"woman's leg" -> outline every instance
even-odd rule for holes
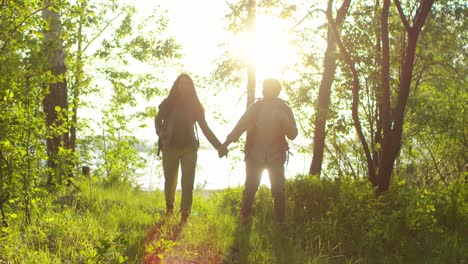
[[[193,190],[195,174],[197,159],[197,149],[190,148],[185,150],[181,158],[182,180],[181,178],[182,192],[181,205],[182,221],[186,221],[191,210],[193,197]]]
[[[175,195],[177,184],[179,165],[179,152],[175,149],[165,149],[162,153],[163,166],[165,182],[164,193],[165,193],[166,207],[167,213],[169,214],[173,212]]]

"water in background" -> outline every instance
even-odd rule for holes
[[[201,148],[198,152],[198,161],[194,187],[210,190],[222,189],[230,187],[235,187],[243,184],[245,180],[245,165],[242,160],[236,161],[226,158],[222,159],[218,158],[217,151],[211,148]],[[146,171],[142,172],[142,176],[137,179],[137,184],[143,189],[147,190],[164,189],[164,180],[161,159],[154,156],[150,156],[146,153],[141,153],[148,162],[148,167]],[[308,172],[309,167],[311,160],[310,154],[303,154],[298,152],[297,149],[291,148],[291,154],[286,165],[286,178],[290,178],[300,174],[304,174]],[[268,175],[266,171],[263,172],[261,183],[269,187],[270,185]],[[180,189],[180,172],[179,170],[178,189]]]

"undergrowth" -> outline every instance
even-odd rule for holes
[[[389,191],[383,195],[376,196],[373,188],[365,182],[348,179],[322,180],[307,176],[298,176],[287,181],[288,213],[288,226],[276,226],[273,217],[273,200],[269,189],[262,185],[256,195],[252,224],[241,227],[238,222],[242,192],[242,187],[231,188],[205,195],[201,192],[195,192],[192,213],[187,224],[179,225],[180,214],[169,217],[164,216],[164,194],[160,191],[142,191],[126,185],[105,186],[96,181],[85,181],[77,183],[79,189],[73,188],[57,194],[42,194],[35,204],[32,223],[26,223],[20,209],[8,215],[10,226],[1,228],[0,239],[0,263],[205,263],[416,263],[468,263],[468,187],[463,183],[425,188],[417,188],[395,178]],[[176,202],[181,201],[178,193]]]

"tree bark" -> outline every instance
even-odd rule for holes
[[[358,109],[360,84],[359,77],[352,59],[341,41],[338,31],[332,17],[328,15],[328,19],[332,27],[337,40],[338,45],[346,63],[349,67],[353,77],[353,95],[352,114],[355,128],[364,150],[368,167],[369,178],[372,184],[377,187],[377,193],[381,193],[387,191],[389,187],[395,161],[400,151],[403,128],[404,116],[411,85],[418,37],[435,0],[421,0],[420,4],[417,10],[411,25],[405,16],[399,0],[394,0],[408,38],[404,43],[407,43],[402,55],[399,89],[397,95],[396,107],[392,109],[390,86],[390,46],[388,25],[388,21],[390,9],[390,0],[384,0],[382,9],[380,25],[381,34],[382,56],[380,63],[381,69],[381,91],[376,92],[376,99],[378,106],[378,119],[376,123],[377,130],[381,129],[382,136],[381,138],[382,142],[381,147],[375,150],[375,155],[371,156],[366,138],[364,136],[360,122]],[[377,143],[380,139],[380,132],[378,132],[376,138]]]
[[[62,36],[62,25],[60,19],[60,14],[49,7],[42,11],[42,16],[48,25],[48,29],[44,30],[44,43],[45,55],[47,58],[48,68],[54,78],[48,86],[48,91],[45,96],[43,102],[44,111],[46,116],[46,125],[49,131],[49,135],[46,140],[48,159],[48,165],[51,170],[48,179],[48,186],[52,185],[54,181],[54,174],[60,184],[62,176],[62,173],[58,169],[58,154],[60,146],[67,148],[69,147],[69,137],[68,132],[54,132],[55,128],[63,126],[67,118],[66,112],[68,108],[66,78],[65,79],[66,67]],[[45,0],[44,6],[53,6],[51,2]],[[63,111],[65,116],[62,119],[57,113]],[[68,131],[65,129],[59,129],[59,131]]]
[[[384,191],[384,186],[388,185],[386,175],[381,174],[389,171],[391,172],[393,166],[393,162],[391,162],[391,149],[392,145],[391,132],[391,119],[390,113],[391,113],[390,90],[390,52],[389,31],[388,24],[390,5],[390,0],[383,0],[383,4],[380,23],[381,33],[382,48],[381,71],[381,89],[379,93],[381,96],[380,100],[381,110],[379,113],[382,126],[382,130],[383,134],[380,155],[381,159],[378,163],[378,179],[377,177],[378,192]]]
[[[336,38],[330,26],[328,26],[327,33],[327,46],[324,58],[324,69],[319,90],[317,112],[314,123],[315,127],[314,132],[313,157],[309,171],[309,174],[320,176],[323,161],[326,133],[326,125],[330,103],[330,96],[336,68]],[[343,23],[350,5],[351,0],[345,0],[337,13],[336,21],[336,25],[339,29]],[[327,10],[326,12],[331,15],[332,13],[333,0],[329,0]]]
[[[327,14],[328,21],[331,27],[336,38],[337,43],[345,62],[349,68],[352,74],[352,93],[353,97],[352,102],[352,114],[353,124],[355,128],[357,134],[365,153],[366,161],[369,174],[368,177],[370,180],[376,178],[376,172],[370,150],[367,141],[363,132],[362,127],[359,116],[359,93],[361,89],[359,78],[359,74],[356,68],[355,63],[348,51],[344,45],[341,39],[334,20],[331,14]]]
[[[426,19],[432,7],[434,0],[423,0],[420,4],[413,21],[413,25],[411,26],[403,13],[399,0],[394,0],[401,18],[402,22],[407,33],[407,45],[402,56],[399,88],[396,106],[393,112],[390,109],[387,114],[389,120],[382,120],[383,132],[382,155],[378,172],[378,193],[384,192],[388,190],[393,172],[393,168],[401,147],[401,143],[403,128],[405,111],[410,90],[413,75],[414,63],[418,38]],[[384,0],[389,2],[391,0]]]
[[[247,77],[247,96],[246,109],[255,102],[256,77],[255,61],[253,55],[253,47],[254,49],[253,37],[255,24],[256,2],[255,0],[249,0],[247,6],[248,17],[247,18],[248,48],[249,54],[248,54]],[[252,135],[251,135],[250,131],[246,131],[246,143]]]
[[[77,53],[76,58],[75,81],[73,87],[73,101],[71,122],[70,129],[70,149],[75,152],[76,146],[76,127],[77,127],[79,100],[81,85],[83,77],[83,60],[82,58],[83,50],[82,46],[83,42],[83,26],[86,18],[84,13],[87,7],[87,0],[81,2],[79,23],[77,33]]]
[[[255,61],[253,57],[253,46],[254,48],[253,37],[255,24],[256,2],[255,0],[249,0],[247,6],[247,17],[248,45],[249,55],[247,69],[247,103],[246,107],[248,108],[255,100],[255,86],[256,81],[255,68]]]

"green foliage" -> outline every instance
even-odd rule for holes
[[[467,229],[455,223],[466,223],[467,187],[454,182],[450,187],[416,188],[407,184],[406,181],[394,182],[389,192],[381,196],[375,196],[373,190],[368,183],[344,179],[333,181],[324,180],[320,181],[309,177],[294,179],[288,186],[288,196],[293,209],[291,216],[291,223],[297,238],[305,252],[321,252],[331,259],[338,258],[340,263],[346,260],[360,260],[366,263],[385,263],[389,262],[406,263],[418,263],[459,262],[465,258],[467,241],[463,236]],[[305,185],[310,188],[302,188],[298,185]],[[308,206],[315,209],[308,211]],[[295,213],[297,209],[301,214]]]
[[[251,225],[245,227],[239,226],[238,219],[242,188],[227,189],[216,193],[209,197],[195,197],[194,210],[204,212],[190,217],[188,225],[182,228],[176,237],[165,236],[164,243],[173,245],[161,255],[164,263],[180,262],[221,263],[426,263],[457,263],[466,261],[468,241],[464,235],[467,231],[468,216],[467,212],[468,190],[464,185],[454,183],[448,187],[415,188],[403,180],[395,180],[387,193],[381,196],[375,196],[375,191],[367,181],[353,181],[347,178],[337,180],[319,179],[309,176],[299,176],[287,182],[288,210],[289,229],[274,224],[272,197],[269,189],[261,185],[256,196],[254,217]]]
[[[61,14],[62,33],[67,69],[66,75],[54,77],[45,65],[47,52],[43,52],[44,30],[51,26],[41,18],[42,1],[2,1],[0,23],[0,263],[109,263],[138,262],[143,254],[141,240],[152,222],[161,220],[159,213],[164,207],[162,194],[137,191],[129,187],[145,165],[135,146],[140,143],[134,133],[156,114],[156,107],[151,101],[162,95],[168,68],[178,69],[179,45],[167,32],[168,20],[159,8],[145,18],[137,17],[135,7],[115,1],[63,1],[50,7]],[[466,2],[446,0],[437,1],[421,35],[415,67],[414,83],[408,105],[402,149],[391,190],[376,198],[372,188],[359,179],[365,170],[362,153],[352,133],[349,111],[350,85],[347,72],[338,68],[327,131],[329,137],[325,176],[340,178],[319,180],[302,175],[288,182],[288,208],[290,227],[288,238],[272,223],[272,199],[268,189],[261,187],[257,195],[255,217],[250,229],[239,229],[237,224],[242,188],[228,189],[208,197],[196,196],[190,223],[175,242],[164,236],[153,245],[164,249],[162,255],[188,261],[192,260],[234,263],[284,263],[287,257],[289,263],[425,263],[466,262],[468,215],[466,177],[466,76]],[[325,18],[318,13],[310,16],[319,24],[305,19],[293,32],[302,49],[303,60],[296,63],[292,80],[285,80],[285,88],[304,134],[309,137],[314,130],[309,121],[314,114],[313,102],[317,91],[322,54],[317,39],[324,35]],[[376,67],[374,38],[378,20],[361,14],[374,12],[374,7],[365,1],[352,6],[350,27],[344,27],[346,45],[357,52],[355,57],[359,71],[367,75],[361,115],[371,120],[376,104],[371,98],[378,89],[380,73]],[[61,145],[56,159],[60,171],[79,171],[82,164],[91,165],[94,177],[75,183],[82,191],[72,192],[63,179],[57,179],[58,188],[51,192],[45,186],[49,170],[45,139],[71,131],[76,126],[78,132],[76,152]],[[211,79],[197,78],[197,86],[241,87],[245,63],[228,55],[233,53],[229,46]],[[61,125],[46,127],[43,103],[48,84],[67,79],[69,108],[54,107]],[[294,24],[295,1],[282,2],[276,1],[258,1],[258,11],[275,13]],[[226,17],[228,28],[234,32],[245,31],[246,2],[238,1]],[[394,8],[390,24],[392,52],[400,50],[401,26]],[[392,88],[397,87],[397,66],[392,71]],[[408,13],[410,0],[402,7]]]
[[[91,155],[88,162],[92,163],[94,161],[96,165],[95,175],[102,178],[107,184],[122,183],[130,184],[135,181],[138,176],[138,170],[144,168],[144,161],[135,147],[138,142],[137,138],[133,135],[127,126],[129,118],[120,111],[116,110],[112,111],[105,111],[102,124],[102,135],[91,137],[87,144],[90,149],[87,154]]]
[[[162,192],[149,192],[139,191],[127,185],[115,185],[111,188],[103,187],[102,182],[91,179],[85,179],[75,183],[81,190],[64,192],[57,195],[42,193],[36,201],[36,206],[34,210],[34,224],[26,225],[21,223],[25,216],[21,213],[14,216],[9,227],[3,227],[0,232],[0,262],[15,263],[137,263],[143,254],[143,240],[150,225],[159,216],[164,200]]]
[[[417,52],[421,60],[417,60],[415,65],[417,72],[415,85],[408,102],[407,124],[405,128],[406,135],[402,149],[402,160],[400,168],[400,174],[404,175],[408,181],[424,185],[436,182],[442,182],[447,185],[452,181],[460,180],[466,161],[465,155],[467,147],[465,143],[468,136],[468,132],[465,125],[466,121],[467,83],[467,77],[459,73],[467,71],[466,57],[468,41],[464,33],[468,25],[466,21],[466,4],[458,1],[443,1],[435,3],[431,18],[421,36],[421,47]],[[465,10],[465,14],[460,11]]]
[[[371,185],[364,181],[353,181],[348,178],[337,180],[322,180],[309,176],[299,176],[287,181],[288,213],[288,228],[274,224],[272,196],[268,188],[261,186],[256,196],[252,225],[239,226],[239,207],[242,194],[242,186],[210,193],[204,191],[195,193],[192,213],[187,224],[179,226],[179,215],[168,217],[160,216],[164,211],[164,195],[161,191],[151,192],[139,191],[125,184],[115,184],[110,187],[90,177],[75,183],[81,190],[62,192],[57,196],[42,192],[38,194],[33,212],[33,224],[27,225],[23,224],[24,213],[9,214],[10,226],[1,228],[0,239],[0,261],[15,263],[31,263],[39,260],[43,263],[138,263],[151,256],[165,263],[387,263],[462,263],[466,261],[468,241],[465,235],[468,231],[468,189],[466,185],[453,183],[448,187],[415,188],[404,180],[395,180],[387,193],[377,197]]]

